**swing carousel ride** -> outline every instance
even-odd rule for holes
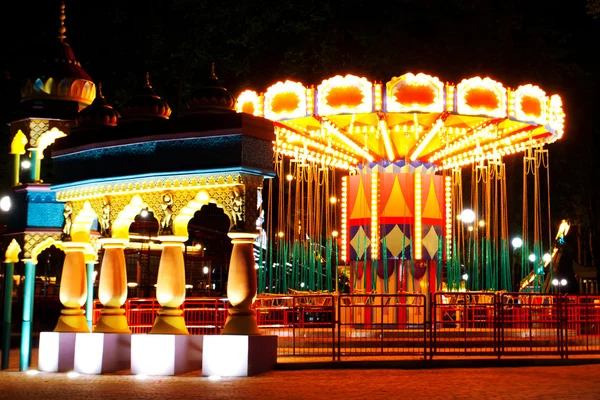
[[[524,286],[538,291],[549,261],[544,248],[551,248],[549,198],[542,193],[549,185],[547,145],[564,135],[564,115],[560,98],[530,84],[511,89],[489,78],[473,77],[454,85],[425,74],[406,73],[384,84],[351,75],[332,77],[316,87],[292,81],[278,82],[261,94],[247,89],[238,96],[237,110],[272,120],[275,126],[275,164],[278,180],[269,182],[269,197],[265,229],[256,252],[260,291],[275,293],[294,291],[339,291],[337,274],[344,276],[351,292],[374,293],[423,292],[439,290],[512,290],[515,277],[524,282]],[[516,153],[523,153],[523,175],[522,258],[520,276],[514,275],[509,242],[505,157]],[[463,168],[470,171],[469,197],[463,201]],[[533,211],[527,204],[533,186]]]

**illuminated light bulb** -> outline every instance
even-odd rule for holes
[[[67,373],[67,377],[73,379],[71,378],[76,378],[80,376],[79,372],[71,371]]]
[[[28,160],[23,160],[21,163],[21,167],[25,170],[29,169],[31,166],[31,162]]]
[[[279,233],[278,231],[278,237],[282,238],[283,236],[284,238],[284,234],[281,230]]]
[[[204,267],[203,268],[203,272],[204,274],[208,274],[209,270],[210,269],[206,266]]]
[[[537,258],[535,254],[530,254],[528,258],[530,262],[535,262]]]
[[[26,374],[31,376],[38,375],[40,371],[33,369],[26,371]]]
[[[551,261],[552,257],[549,253],[545,253],[543,256],[543,260],[545,263],[549,263]]]
[[[468,224],[474,222],[476,216],[473,210],[469,209],[464,209],[466,210],[463,210],[460,217],[463,222]]]
[[[334,230],[333,232],[332,230],[332,237],[334,237],[334,238],[338,237],[338,233],[339,235],[338,231]]]
[[[468,229],[469,232],[472,232],[473,231],[473,227],[471,226],[469,226]]]
[[[485,225],[485,221],[484,220],[480,220],[479,222],[479,226],[482,227],[486,226]]]
[[[142,218],[146,218],[149,214],[148,210],[144,209],[142,211],[141,209],[140,215]]]
[[[336,204],[337,202],[337,198],[335,196],[331,196],[333,197],[330,197],[330,203],[332,204]]]

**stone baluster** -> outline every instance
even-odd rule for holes
[[[86,244],[79,242],[63,242],[65,256],[61,278],[59,297],[64,307],[61,311],[61,315],[54,331],[57,332],[89,332],[89,330],[82,306],[85,304],[87,292],[86,270],[86,266],[84,253]]]
[[[185,298],[185,269],[183,251],[183,243],[189,238],[182,236],[177,236],[168,235],[157,237],[162,243],[163,248],[160,261],[157,280],[156,291],[157,301],[163,308],[159,311],[150,334],[164,334],[189,335],[183,315],[183,311],[179,309]]]
[[[229,335],[258,335],[260,334],[252,305],[256,297],[257,291],[257,285],[255,265],[253,250],[253,243],[258,235],[257,233],[235,232],[231,232],[227,235],[232,239],[233,248],[230,263],[227,291],[227,295],[230,303],[229,314],[225,325],[222,334]]]
[[[131,333],[125,314],[125,310],[122,307],[126,300],[127,296],[127,283],[126,266],[124,252],[126,240],[114,238],[100,239],[104,252],[100,273],[98,295],[99,300],[104,307],[95,327],[94,332],[103,333]]]

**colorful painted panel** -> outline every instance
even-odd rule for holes
[[[361,78],[351,75],[347,75],[344,77],[338,75],[322,82],[318,87],[317,102],[318,114],[322,116],[350,113],[370,113],[373,109],[373,102],[372,83],[365,78]]]
[[[399,77],[395,77],[386,84],[386,110],[389,112],[410,112],[414,111],[423,112],[442,112],[444,109],[444,84],[435,77],[421,73],[415,75],[409,73]]]
[[[457,98],[457,113],[467,115],[481,115],[500,118],[507,116],[507,92],[501,83],[495,81],[489,78],[484,78],[476,77],[464,80],[456,86]]]
[[[266,118],[276,121],[284,119],[299,118],[306,116],[307,105],[306,104],[306,89],[301,83],[289,81],[279,82],[268,88],[264,95],[265,101],[265,108],[264,113]]]

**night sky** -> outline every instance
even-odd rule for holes
[[[208,75],[210,62],[216,62],[216,72],[224,85],[236,95],[245,87],[262,91],[275,82],[289,78],[316,85],[332,75],[352,73],[383,82],[407,72],[425,72],[454,83],[473,76],[488,76],[510,87],[531,83],[539,85],[549,94],[558,93],[563,99],[566,116],[566,133],[564,138],[550,147],[553,202],[552,211],[555,218],[571,218],[589,225],[596,216],[590,213],[598,206],[598,121],[599,62],[596,54],[600,30],[600,20],[588,14],[586,1],[491,0],[418,0],[398,0],[393,2],[313,0],[281,2],[260,0],[254,1],[153,0],[145,1],[71,1],[66,2],[66,39],[84,68],[95,81],[103,83],[104,95],[118,108],[143,82],[145,72],[149,71],[154,88],[176,111],[179,104],[185,104],[186,95]],[[6,122],[18,104],[20,81],[38,70],[45,55],[45,43],[56,39],[60,1],[14,1],[10,14],[5,8],[1,25],[0,117]],[[521,160],[514,161],[517,172]],[[9,143],[5,132],[4,147]]]

